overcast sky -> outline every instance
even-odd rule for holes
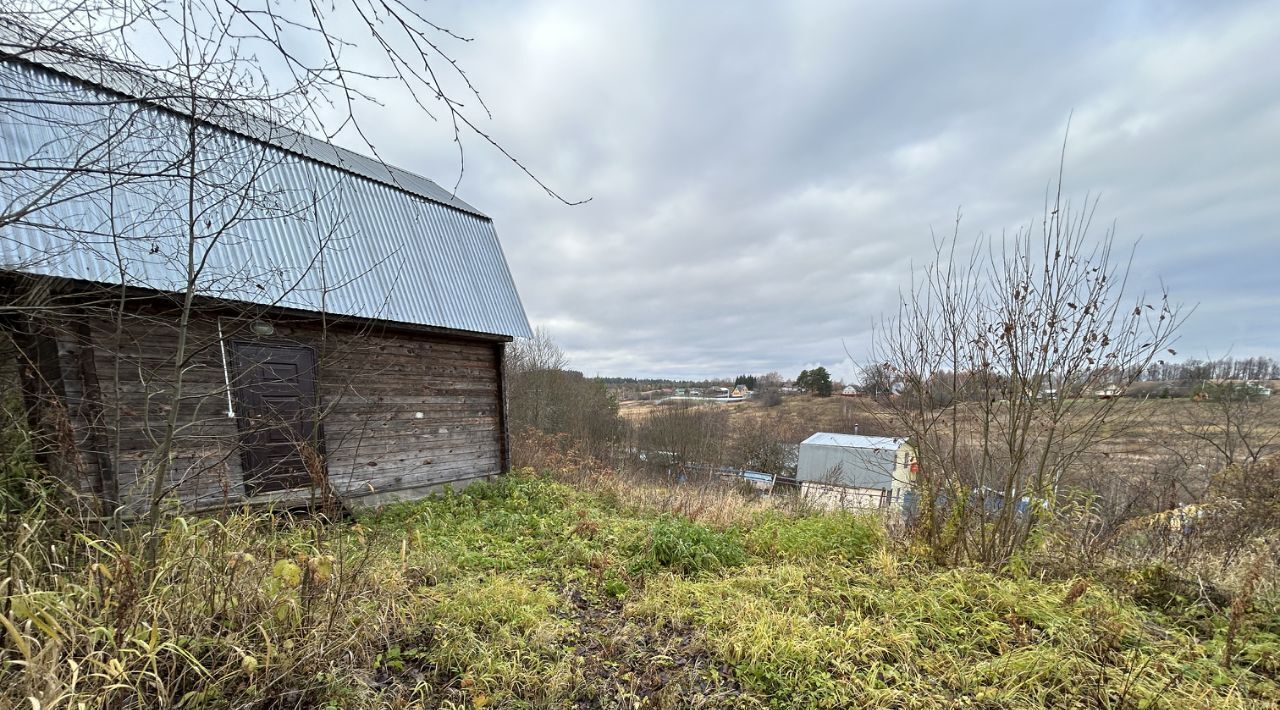
[[[1065,171],[1068,192],[1101,194],[1100,223],[1114,221],[1122,245],[1140,239],[1135,266],[1143,286],[1167,285],[1175,300],[1198,306],[1177,346],[1183,356],[1280,354],[1280,2],[871,3],[485,2],[438,0],[426,6],[430,19],[475,40],[448,45],[480,90],[495,118],[481,125],[556,190],[588,204],[569,208],[550,198],[493,150],[470,139],[459,195],[494,218],[530,320],[546,327],[586,374],[697,377],[776,370],[788,375],[820,363],[848,377],[847,352],[865,358],[876,318],[892,310],[913,266],[929,257],[932,231],[949,232],[958,208],[964,237],[1001,232],[1038,217],[1070,113],[1074,112]],[[447,131],[384,95],[387,107],[363,122],[386,160],[452,187],[459,164]]]

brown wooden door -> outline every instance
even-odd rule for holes
[[[246,343],[234,343],[238,372],[236,388],[246,491],[251,494],[310,486],[312,480],[304,462],[304,447],[320,454],[321,442],[316,422],[315,359],[312,349],[303,347]],[[318,455],[311,460],[322,461]]]

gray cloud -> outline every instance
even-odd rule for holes
[[[1279,3],[903,3],[814,2],[744,5],[724,3],[432,3],[432,19],[477,39],[455,51],[495,115],[485,127],[551,185],[571,198],[592,196],[587,205],[568,208],[552,200],[493,151],[470,139],[461,196],[494,216],[531,320],[548,326],[581,370],[604,374],[699,376],[776,369],[789,373],[819,363],[847,372],[846,351],[864,357],[875,318],[892,309],[912,267],[929,257],[932,229],[947,233],[960,206],[964,236],[1013,229],[1037,216],[1070,112],[1074,112],[1067,163],[1068,189],[1102,195],[1099,217],[1115,219],[1120,243],[1141,239],[1136,264],[1138,287],[1157,288],[1161,277],[1179,301],[1201,304],[1180,341],[1183,352],[1280,353],[1280,293],[1273,278],[1280,220],[1280,7]],[[387,160],[451,185],[459,165],[447,126],[428,124],[399,97],[385,96],[386,108],[364,115],[364,125]]]

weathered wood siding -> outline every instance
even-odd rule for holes
[[[274,322],[275,333],[268,337],[253,336],[244,320],[226,319],[222,326],[226,340],[311,347],[315,352],[324,449],[331,486],[347,501],[377,502],[419,496],[440,485],[498,474],[503,466],[502,415],[499,350],[494,342],[367,326],[333,326],[323,330],[317,321],[287,320]],[[137,511],[149,498],[154,478],[145,471],[163,436],[171,408],[176,406],[177,433],[168,475],[173,496],[192,508],[209,508],[245,501],[237,420],[228,414],[227,385],[215,316],[197,316],[188,328],[179,394],[176,368],[179,330],[174,312],[131,313],[119,324],[108,318],[87,318],[79,338],[69,323],[57,342],[68,402],[91,488],[118,492],[121,503]],[[84,398],[87,371],[96,375],[100,404]],[[81,357],[86,346],[92,346],[92,358]],[[113,470],[102,471],[100,463],[108,461]]]

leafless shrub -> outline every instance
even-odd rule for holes
[[[1228,615],[1228,626],[1226,631],[1221,662],[1223,668],[1229,668],[1235,658],[1237,647],[1237,637],[1240,633],[1244,624],[1246,613],[1249,609],[1268,561],[1275,556],[1275,544],[1272,544],[1258,554],[1252,564],[1248,566],[1243,580],[1233,596]]]
[[[1214,471],[1227,467],[1257,464],[1266,454],[1276,450],[1280,439],[1280,406],[1272,402],[1270,397],[1260,395],[1255,385],[1242,382],[1200,381],[1192,386],[1194,399],[1172,409],[1167,425],[1168,434],[1161,443],[1163,448],[1188,470],[1200,469]]]
[[[645,461],[654,467],[684,471],[690,467],[718,467],[723,462],[729,438],[729,422],[727,413],[718,405],[702,405],[683,402],[674,402],[661,405],[648,416],[634,424],[633,438],[635,450],[646,455]]]
[[[763,407],[775,407],[782,404],[782,397],[781,386],[774,384],[762,384],[756,391],[755,398]]]
[[[509,426],[512,432],[531,430],[549,435],[561,435],[587,454],[602,459],[607,458],[623,433],[617,404],[602,382],[567,369],[569,360],[546,330],[538,328],[532,338],[517,340],[506,349],[504,372],[507,389]],[[513,439],[513,458],[517,462],[530,460],[531,453],[520,450],[529,437],[518,436]]]
[[[959,255],[959,219],[953,237],[938,244],[935,258],[904,296],[897,314],[880,327],[877,358],[903,385],[903,396],[891,399],[892,419],[910,437],[919,457],[918,488],[923,500],[919,532],[938,556],[1001,563],[1025,543],[1037,519],[1057,502],[1063,479],[1099,441],[1120,426],[1113,400],[1081,396],[1106,386],[1126,387],[1166,348],[1183,316],[1164,294],[1134,297],[1126,292],[1129,263],[1112,259],[1113,233],[1095,242],[1088,236],[1097,201],[1078,209],[1062,198],[1060,188],[1046,201],[1040,233],[1029,226],[1002,240],[980,239],[967,257]],[[990,488],[1002,501],[995,511],[968,503],[978,491]]]
[[[798,443],[809,433],[791,422],[776,422],[763,418],[751,418],[740,423],[730,435],[730,445],[726,457],[727,463],[737,468],[793,478],[796,472]]]

